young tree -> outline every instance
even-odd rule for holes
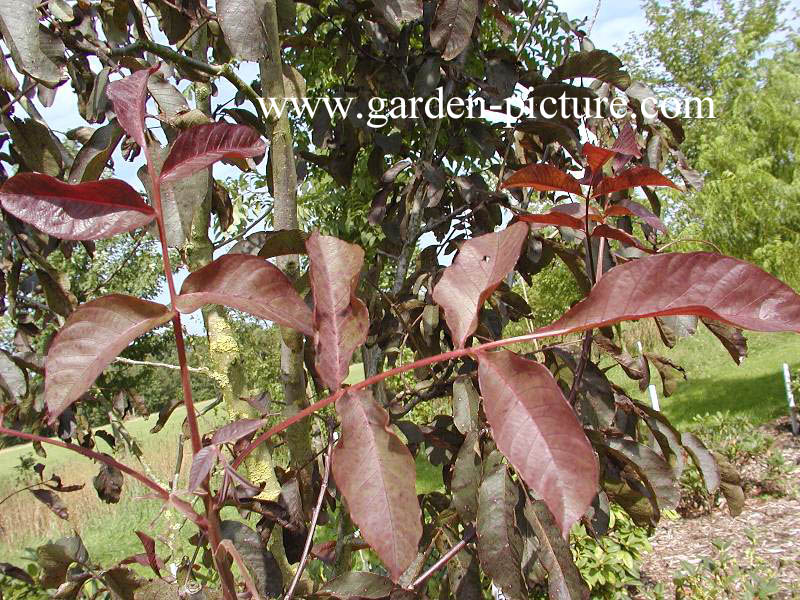
[[[800,332],[800,296],[753,265],[712,253],[665,253],[658,187],[679,187],[656,169],[677,147],[673,119],[645,119],[638,92],[618,57],[594,47],[548,0],[527,7],[512,1],[293,2],[218,0],[213,11],[203,2],[0,3],[0,28],[17,70],[29,78],[5,104],[8,112],[19,104],[29,118],[11,122],[8,167],[17,171],[0,189],[6,227],[59,248],[69,240],[103,239],[156,226],[170,302],[166,305],[124,293],[100,296],[73,311],[47,349],[44,390],[28,385],[23,393],[38,398],[29,421],[14,423],[15,398],[6,401],[0,434],[61,446],[102,463],[115,480],[133,478],[197,528],[196,545],[207,553],[210,575],[203,583],[190,569],[170,578],[152,535],[136,531],[145,552],[132,559],[150,567],[157,577],[147,581],[124,564],[94,566],[77,535],[39,548],[40,586],[76,594],[88,580],[125,599],[203,593],[212,597],[417,597],[428,593],[477,598],[491,582],[515,600],[543,586],[554,599],[589,597],[566,544],[570,529],[580,519],[600,536],[608,526],[609,502],[617,502],[639,523],[651,523],[677,502],[677,482],[688,455],[698,464],[710,491],[723,490],[733,513],[742,509],[741,488],[696,438],[678,433],[663,416],[638,403],[606,379],[593,345],[630,377],[647,382],[651,362],[669,387],[676,365],[653,353],[634,359],[614,340],[612,324],[655,317],[668,345],[702,318],[738,360],[744,348],[739,328]],[[138,336],[172,323],[192,453],[187,490],[166,489],[145,474],[81,445],[44,437],[66,410],[87,410],[86,393],[110,362]],[[249,382],[228,310],[244,312],[281,326],[282,418],[267,419],[263,405],[245,394]],[[210,240],[213,214],[221,223],[229,205],[210,168],[221,160],[249,170],[268,153],[264,177],[272,199],[272,231],[255,231],[262,214],[234,237],[230,253]],[[515,274],[528,278],[561,260],[587,297],[553,323],[517,338],[503,339],[502,327],[530,310],[509,287]],[[212,432],[199,431],[181,315],[203,308],[212,370],[229,410],[230,423]],[[478,97],[499,104],[524,88],[528,107],[505,124],[454,116],[391,114],[383,130],[370,126],[372,98],[432,97],[461,106]],[[47,99],[64,79],[75,89],[86,121],[109,122],[73,158],[42,121],[28,93]],[[70,175],[90,152],[104,165],[120,143],[130,156],[141,152],[146,199],[122,180]],[[302,118],[273,108],[287,98],[318,95],[352,97],[353,111]],[[417,497],[414,453],[442,469],[443,489]],[[424,426],[404,418],[418,403],[445,397],[453,407]],[[606,100],[599,114],[551,114],[547,106],[573,100]],[[367,546],[380,563],[370,572],[352,571],[352,551]],[[46,481],[36,495],[58,514],[59,482]],[[361,353],[366,379],[344,384],[355,353]],[[323,512],[339,532],[335,540],[314,537]],[[171,247],[191,273],[178,290]],[[272,448],[278,435],[288,447],[288,461],[276,466]],[[258,64],[257,80],[248,83],[237,60]],[[330,215],[354,215],[358,227],[337,227]],[[312,558],[329,565],[313,580],[305,567]],[[551,340],[522,354],[502,347]],[[361,246],[306,226],[358,237]],[[244,521],[222,518],[230,506],[244,514]],[[657,447],[645,445],[645,431],[652,431]],[[641,186],[651,207],[632,195]],[[187,83],[192,105],[175,85]],[[3,572],[25,579],[10,565]],[[33,131],[43,144],[28,143]]]

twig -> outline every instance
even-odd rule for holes
[[[709,241],[698,239],[689,238],[685,239],[681,239],[672,241],[666,244],[657,250],[657,253],[661,253],[670,246],[681,243],[696,243],[705,245],[709,246],[715,250],[719,254],[723,254],[719,247]]]
[[[16,103],[24,97],[30,92],[37,86],[37,82],[33,80],[33,82],[26,87],[27,88],[22,89],[15,95],[13,99],[8,102],[0,109],[0,113],[4,113]]]
[[[333,428],[329,427],[329,440],[327,453],[325,459],[325,466],[324,473],[316,506],[312,518],[300,563],[291,583],[284,600],[291,600],[302,573],[306,565],[313,541],[315,531],[324,500],[330,474],[333,443],[332,434]]]
[[[131,365],[155,367],[164,368],[174,370],[179,370],[182,368],[178,365],[158,362],[142,361],[121,357],[116,357],[115,362]],[[213,375],[211,370],[205,367],[187,367],[190,372],[194,372],[199,374],[203,374],[212,377]]]
[[[262,110],[262,100],[249,84],[241,79],[230,64],[220,65],[213,65],[203,61],[192,58],[178,52],[167,46],[153,42],[149,40],[142,39],[127,45],[114,48],[110,51],[110,56],[128,56],[144,50],[164,59],[178,63],[209,75],[221,76],[226,79],[249,100],[253,103],[260,117],[269,123]]]
[[[597,20],[598,15],[602,4],[602,0],[598,0],[594,13],[593,17],[587,29],[587,36],[590,35],[593,28]]]
[[[475,537],[476,532],[474,527],[470,526],[463,539],[454,546],[435,563],[412,583],[411,589],[415,589],[423,584],[431,576],[460,552],[464,549],[469,542]]]

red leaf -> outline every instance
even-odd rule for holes
[[[605,213],[606,217],[634,215],[640,218],[646,223],[652,227],[665,233],[667,232],[666,228],[661,220],[651,211],[639,203],[628,199],[621,199],[618,203],[608,208]]]
[[[616,155],[615,151],[596,146],[587,142],[584,145],[582,151],[587,160],[589,167],[593,173],[599,172],[608,161]]]
[[[575,178],[550,164],[541,163],[527,165],[513,174],[503,182],[501,187],[505,189],[518,188],[531,188],[541,191],[562,191],[582,196],[581,186]]]
[[[641,158],[641,151],[637,141],[635,132],[629,122],[626,122],[620,129],[619,135],[611,149],[613,152],[630,157]]]
[[[190,313],[208,304],[221,304],[299,331],[307,335],[313,334],[311,311],[296,291],[287,277],[276,267],[264,259],[257,256],[241,254],[227,254],[189,275],[182,285],[180,294],[176,299],[176,309],[184,313]]]
[[[800,332],[800,297],[789,287],[756,266],[740,260],[711,253],[698,252],[685,254],[669,253],[641,258],[613,268],[596,284],[587,298],[577,304],[556,322],[538,331],[545,334],[557,335],[608,326],[624,320],[635,320],[648,317],[678,315],[695,315],[716,319],[740,328],[767,332],[790,331]]]
[[[619,241],[627,245],[634,246],[639,249],[649,253],[654,253],[654,250],[644,245],[639,239],[618,228],[604,224],[600,224],[594,228],[591,234],[592,237],[603,237]]]
[[[267,423],[266,419],[242,419],[229,423],[220,428],[214,433],[211,443],[214,445],[229,443],[233,443],[251,434],[261,428]]]
[[[130,185],[116,178],[71,185],[44,174],[26,172],[18,174],[6,181],[0,189],[0,203],[8,212],[48,234],[62,239],[77,240],[93,240],[106,238],[144,226],[155,218],[155,212]]]
[[[118,122],[133,140],[143,149],[147,149],[145,130],[146,101],[148,93],[147,83],[151,74],[158,70],[159,65],[138,71],[120,80],[109,83],[106,89],[106,95],[113,105]]]
[[[530,488],[543,499],[555,517],[563,534],[567,535],[573,523],[583,515],[597,493],[599,473],[598,462],[578,420],[549,370],[539,363],[525,359],[509,351],[483,352],[479,355],[479,380],[486,415],[499,450],[504,454]]]
[[[144,548],[148,564],[158,577],[161,577],[160,572],[160,567],[164,565],[157,557],[155,549],[155,540],[149,536],[139,531],[134,531],[140,540]]]
[[[415,490],[416,473],[414,460],[407,448],[389,428],[389,414],[373,400],[371,392],[360,390],[346,394],[336,401],[336,409],[341,418],[342,436],[332,452],[332,472],[337,486],[346,499],[352,518],[361,531],[363,538],[376,552],[388,569],[395,582],[417,556],[419,542],[422,534],[421,513]]]
[[[433,291],[433,300],[444,309],[446,321],[456,347],[461,348],[465,346],[467,340],[478,326],[478,314],[484,303],[506,276],[515,266],[528,233],[528,226],[522,223],[515,223],[506,229],[495,233],[486,234],[467,241],[462,245],[453,264],[445,269],[443,274]]]
[[[82,305],[70,315],[63,327],[55,337],[48,351],[45,368],[45,398],[49,422],[53,423],[60,414],[86,392],[100,373],[136,338],[153,329],[168,322],[174,313],[163,305],[129,296],[114,294],[105,296]]]
[[[670,187],[680,190],[678,186],[654,169],[642,166],[637,166],[622,172],[618,176],[604,178],[594,190],[592,197],[596,197],[640,186],[653,186]]]
[[[188,486],[188,491],[193,492],[199,488],[209,475],[220,456],[218,448],[212,445],[204,447],[194,455],[189,475]]]
[[[324,236],[315,231],[305,243],[310,260],[310,278],[314,301],[313,320],[316,355],[316,367],[322,382],[332,390],[337,389],[348,375],[352,354],[366,339],[369,326],[369,316],[367,308],[355,294],[364,257],[364,251],[359,247],[330,236]]]
[[[537,214],[518,214],[517,217],[519,221],[534,223],[544,225],[552,225],[560,227],[567,227],[581,231],[585,228],[582,220],[574,217],[562,212],[554,211],[549,213]]]
[[[266,150],[266,145],[257,132],[252,127],[219,122],[199,125],[186,130],[179,135],[172,145],[170,152],[163,166],[160,177],[163,182],[184,178],[199,170],[207,167],[220,160],[227,158],[247,158],[262,155]]]

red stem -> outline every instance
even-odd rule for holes
[[[292,425],[334,402],[349,390],[357,390],[373,385],[390,377],[437,363],[477,354],[483,351],[514,344],[522,343],[561,334],[557,331],[542,331],[485,343],[477,346],[455,350],[429,357],[379,373],[349,387],[340,389],[333,394],[307,407],[260,435],[243,450],[232,463],[233,468],[238,467],[249,454],[259,445],[274,435],[283,431]]]
[[[181,380],[193,452],[194,455],[201,450],[202,444],[195,407],[193,401],[191,385],[180,314],[176,311],[172,320],[181,375]],[[153,193],[153,201],[159,234],[164,271],[172,307],[174,308],[177,295],[174,282],[169,257],[166,234],[163,218],[161,195],[161,184],[160,179],[156,173],[149,152],[147,152],[147,167]]]

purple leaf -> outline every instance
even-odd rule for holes
[[[53,424],[59,415],[86,392],[100,373],[136,338],[153,329],[168,322],[174,313],[163,305],[129,296],[112,294],[81,305],[68,319],[53,341],[48,352],[45,368],[45,398],[49,423]]]
[[[155,212],[130,185],[116,178],[71,185],[44,174],[27,172],[18,174],[6,181],[0,189],[0,203],[8,212],[48,234],[62,239],[77,240],[93,240],[106,238],[144,226],[155,218]]]
[[[307,335],[313,335],[312,313],[286,276],[276,267],[263,258],[242,254],[229,254],[221,257],[190,275],[181,286],[181,292],[176,301],[176,309],[184,313],[190,313],[208,304],[221,304],[297,330]]]
[[[389,415],[372,397],[368,391],[361,390],[345,394],[336,403],[336,409],[341,418],[342,434],[332,454],[332,471],[337,486],[346,499],[353,521],[360,529],[364,539],[376,552],[396,582],[417,555],[419,542],[422,534],[421,513],[415,490],[416,472],[414,460],[406,447],[389,427]]]
[[[228,124],[219,122],[195,126],[181,133],[173,143],[169,154],[163,165],[160,177],[162,182],[172,181],[186,177],[199,170],[207,167],[220,160],[227,158],[247,158],[262,155],[266,150],[266,145],[257,132],[249,126]]]
[[[740,260],[711,253],[698,252],[694,253],[669,253],[641,258],[613,268],[595,285],[588,297],[574,306],[562,318],[537,332],[547,334],[558,335],[603,327],[627,320],[636,320],[648,317],[676,315],[694,315],[718,320],[740,328],[768,332],[791,331],[800,332],[800,296],[785,284],[752,264]]]
[[[483,352],[479,355],[479,380],[486,415],[498,448],[508,459],[528,486],[543,499],[555,517],[563,534],[567,535],[573,523],[585,513],[597,492],[599,473],[598,463],[591,446],[576,416],[549,370],[539,363],[525,359],[509,351]]]
[[[150,75],[159,69],[159,65],[138,71],[120,80],[109,83],[106,89],[106,95],[113,105],[118,122],[133,140],[143,149],[147,149],[145,129],[146,102],[148,91],[147,85]]]
[[[467,340],[478,326],[478,314],[484,303],[516,264],[528,233],[528,226],[523,223],[515,223],[506,229],[495,233],[486,234],[467,241],[462,245],[453,265],[447,267],[433,291],[433,300],[444,309],[446,321],[456,348],[463,348]]]
[[[209,475],[220,456],[218,448],[214,445],[203,448],[194,455],[189,475],[188,488],[188,492],[193,492],[199,488]]]
[[[229,423],[218,429],[213,435],[211,443],[217,445],[228,443],[233,443],[251,434],[256,431],[267,423],[266,419],[242,419]]]
[[[314,301],[313,316],[317,371],[323,383],[331,390],[337,389],[347,376],[353,352],[365,341],[369,326],[369,316],[366,306],[355,296],[364,256],[363,250],[359,247],[330,236],[324,236],[315,231],[305,243],[310,260],[310,278]]]

